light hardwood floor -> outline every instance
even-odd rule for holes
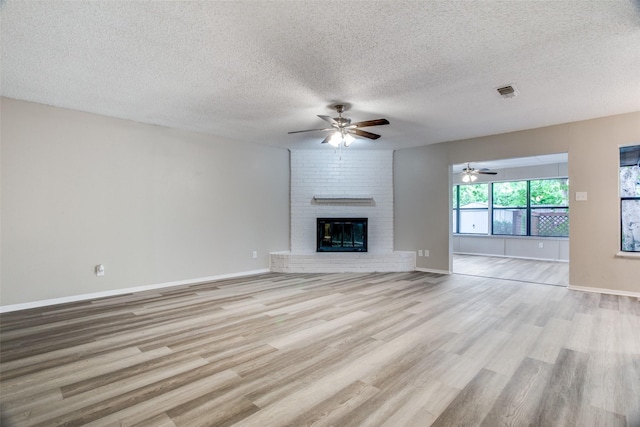
[[[511,280],[560,286],[569,286],[569,263],[565,262],[547,261],[474,255],[453,254],[453,273],[492,278],[507,279]]]
[[[570,291],[565,288],[454,274],[450,276],[416,272],[365,274],[266,274],[10,313],[1,315],[1,403],[6,425],[27,426],[81,425],[196,426],[204,425],[289,426],[640,426],[640,303],[638,299]]]

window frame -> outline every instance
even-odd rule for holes
[[[564,235],[532,235],[532,215],[536,210],[545,209],[564,209],[567,215],[569,214],[569,199],[567,196],[566,205],[534,205],[531,201],[531,181],[560,180],[569,180],[566,176],[556,177],[512,180],[506,181],[486,182],[470,184],[455,184],[453,187],[454,201],[452,204],[452,234],[461,236],[470,235],[477,235],[507,237],[522,238],[569,238],[569,231]],[[464,185],[476,185],[478,184],[488,184],[488,190],[487,217],[489,222],[487,233],[461,233],[460,228],[461,210],[485,210],[481,208],[460,208],[460,187]],[[509,183],[507,182],[526,182],[526,202],[524,206],[494,207],[494,188],[495,184]],[[495,232],[494,215],[494,211],[515,210],[513,209],[525,210],[526,234],[504,234]]]
[[[619,255],[635,257],[640,256],[640,250],[624,250],[624,235],[623,230],[624,226],[623,217],[623,202],[626,201],[632,200],[640,202],[640,194],[633,196],[622,196],[622,191],[620,179],[623,166],[624,167],[633,167],[633,164],[628,164],[622,165],[622,151],[626,148],[633,148],[638,147],[640,150],[640,144],[633,144],[635,145],[624,146],[620,146],[618,150],[619,155],[618,168],[618,176],[619,180],[618,187],[618,196],[620,200],[619,205],[619,216],[620,220],[619,235]]]
[[[502,236],[525,237],[530,236],[530,216],[529,212],[530,202],[530,180],[518,180],[514,181],[509,181],[491,182],[491,194],[492,198],[491,202],[491,235]],[[503,211],[506,210],[525,210],[525,234],[508,234],[496,233],[494,229],[494,217],[493,213],[496,211]],[[517,182],[525,182],[525,206],[520,206],[494,207],[495,199],[494,194],[495,184],[511,183],[510,182],[516,183]]]
[[[455,195],[455,207],[452,206],[452,222],[453,220],[453,212],[455,212],[455,223],[456,229],[452,234],[463,235],[472,235],[470,236],[479,235],[483,236],[486,235],[490,235],[490,212],[491,200],[490,183],[484,182],[478,183],[460,184],[454,185],[456,197]],[[460,205],[460,186],[471,186],[473,185],[487,185],[487,208],[481,208],[475,207],[473,208],[462,208]],[[487,233],[478,233],[460,232],[461,220],[461,211],[471,212],[475,211],[487,213]]]

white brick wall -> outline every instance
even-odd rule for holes
[[[380,150],[366,151],[344,149],[340,154],[326,146],[327,150],[291,150],[291,251],[270,253],[271,271],[279,272],[388,272],[411,271],[415,269],[415,252],[393,252],[393,152]],[[358,217],[368,218],[368,253],[316,253],[316,221],[317,217]],[[320,204],[313,201],[313,196],[373,197],[373,204],[350,205],[346,203]]]
[[[368,217],[368,252],[376,254],[393,252],[393,152],[389,150],[355,150],[343,149],[340,154],[326,146],[327,150],[291,150],[291,252],[295,254],[316,254],[316,217]],[[358,206],[330,205],[313,204],[314,195],[331,196],[362,196],[373,197],[374,203],[370,205]]]
[[[359,253],[330,253],[296,254],[289,252],[274,252],[270,254],[270,268],[272,272],[293,273],[331,273],[354,272],[405,272],[415,270],[416,260],[415,251],[397,251],[385,254]]]

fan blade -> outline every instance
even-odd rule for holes
[[[337,125],[338,123],[335,119],[329,116],[323,115],[318,115],[318,117],[326,121],[332,125]]]
[[[386,125],[390,124],[388,120],[386,119],[374,119],[376,120],[371,120],[358,122],[351,125],[351,126],[359,128],[364,127],[377,126],[382,125]]]
[[[320,143],[323,144],[328,143],[331,138],[333,135],[334,134],[330,134]]]
[[[356,135],[374,140],[380,138],[380,135],[369,132],[359,129],[348,129],[347,132],[352,134],[356,134]]]
[[[478,170],[474,172],[478,174],[496,175],[497,175],[497,172],[493,171],[488,171]]]
[[[305,132],[322,131],[331,131],[336,129],[330,128],[325,128],[323,129],[312,129],[308,130],[292,131],[287,133],[290,134],[301,133]]]

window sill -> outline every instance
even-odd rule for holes
[[[626,252],[620,251],[615,254],[615,257],[620,258],[636,259],[640,259],[640,252]]]
[[[548,240],[567,241],[570,239],[567,237],[539,236],[508,235],[503,235],[472,233],[452,233],[452,237],[475,237],[484,238],[507,239],[517,239],[540,240]]]

